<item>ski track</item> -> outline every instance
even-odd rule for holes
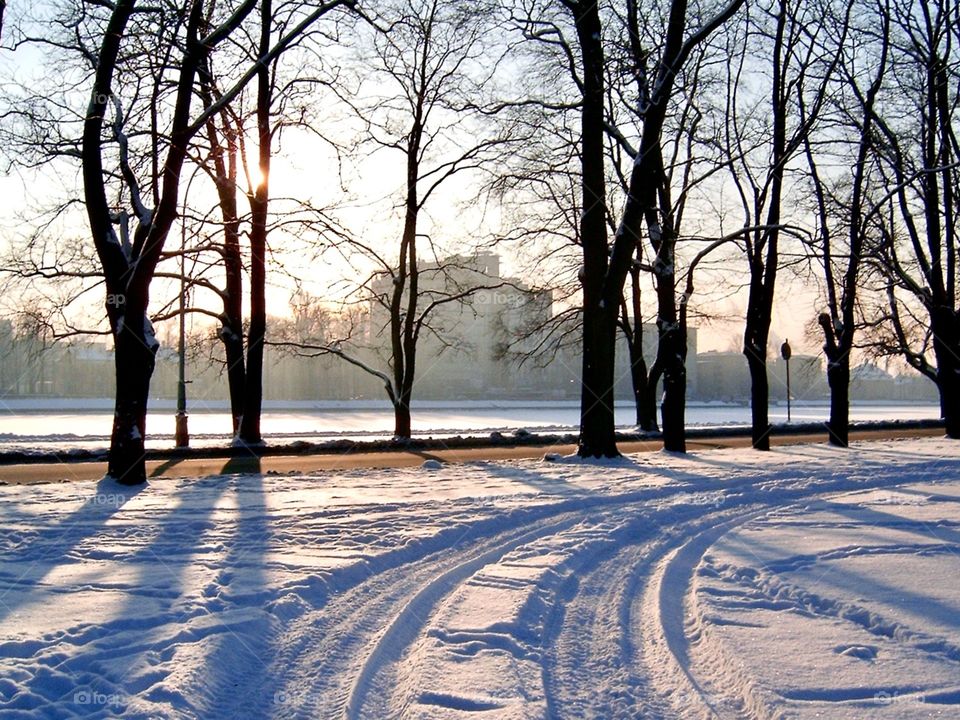
[[[665,453],[641,463],[613,464],[592,487],[564,486],[591,465],[520,463],[498,465],[506,477],[544,476],[529,494],[297,508],[238,478],[197,482],[171,509],[143,494],[124,501],[137,509],[118,515],[100,507],[73,523],[45,514],[40,503],[14,524],[0,524],[0,550],[23,561],[0,571],[0,596],[28,585],[56,595],[59,559],[72,566],[97,561],[144,561],[169,577],[134,592],[137,578],[87,578],[81,590],[128,590],[125,608],[141,607],[142,636],[130,638],[131,623],[80,624],[36,638],[0,640],[0,656],[33,662],[59,674],[60,685],[45,694],[37,673],[34,692],[7,697],[0,684],[0,707],[47,709],[71,692],[77,678],[110,681],[105,690],[140,696],[119,707],[79,708],[77,715],[141,717],[424,718],[651,718],[789,718],[811,702],[822,708],[862,707],[885,688],[773,690],[739,661],[718,613],[761,607],[841,624],[916,656],[960,669],[960,644],[939,632],[806,585],[811,568],[890,555],[955,556],[960,549],[956,521],[889,520],[887,530],[927,537],[856,543],[744,564],[716,559],[718,543],[766,524],[800,522],[843,529],[844,518],[816,519],[850,494],[927,483],[919,503],[958,503],[956,495],[933,493],[934,483],[960,479],[960,459],[918,456],[904,459],[893,444],[844,472],[845,456],[819,451],[788,453],[774,474],[759,460],[727,476],[723,452],[682,460]],[[231,668],[203,678],[189,667],[171,674],[172,657],[186,644],[201,652]],[[897,692],[918,698],[911,709],[960,705],[960,686],[928,690],[906,684]],[[294,555],[323,550],[321,566],[305,572]],[[877,650],[868,643],[841,650],[867,662]],[[60,651],[66,646],[83,646],[83,661]],[[39,558],[27,557],[25,547],[44,546]],[[811,458],[822,465],[816,473],[801,464]],[[186,603],[188,585],[201,588]]]

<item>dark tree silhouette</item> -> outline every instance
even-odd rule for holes
[[[213,49],[235,32],[256,5],[252,0],[243,3],[220,25],[209,29],[203,3],[198,1],[190,4],[182,40],[172,51],[178,55],[175,96],[166,136],[169,140],[162,158],[158,158],[160,186],[154,190],[156,205],[151,209],[144,202],[137,177],[129,166],[127,151],[128,135],[116,113],[112,136],[116,140],[118,171],[105,167],[107,139],[104,133],[106,113],[114,98],[113,79],[124,58],[121,51],[131,17],[137,12],[136,0],[122,0],[111,7],[97,57],[93,85],[83,127],[81,151],[84,197],[91,233],[103,273],[106,292],[106,310],[115,342],[116,404],[108,469],[109,474],[124,484],[145,482],[144,445],[148,392],[158,346],[147,314],[152,282],[177,211],[181,175],[192,137],[205,126],[211,115],[230,103],[252,78],[318,18],[343,2],[332,2],[314,8],[270,48],[212,106],[191,118],[191,104],[199,75]],[[122,176],[137,225],[131,239],[115,231],[116,216],[106,193],[114,175]],[[162,119],[155,111],[153,121]]]
[[[754,226],[754,231],[745,235],[744,240],[748,270],[748,294],[742,346],[751,377],[752,444],[755,449],[768,450],[770,429],[768,409],[769,393],[766,358],[778,275],[781,265],[781,242],[784,191],[789,165],[812,130],[828,97],[827,89],[839,56],[836,45],[825,49],[820,39],[826,31],[821,23],[819,11],[814,5],[797,3],[792,0],[773,0],[755,22],[746,26],[747,35],[737,41],[743,49],[739,62],[734,64],[728,90],[732,95],[727,117],[731,174],[740,201],[745,227]],[[741,115],[737,98],[741,92],[752,92],[739,76],[758,60],[767,65],[769,80],[766,113]],[[798,96],[810,83],[814,89],[809,93],[812,100],[802,121],[796,121]]]
[[[864,256],[869,249],[868,235],[879,208],[870,206],[870,195],[876,195],[873,148],[876,141],[875,118],[877,101],[888,67],[890,18],[888,1],[883,0],[875,5],[848,3],[843,16],[832,18],[827,25],[842,32],[835,40],[842,48],[835,116],[840,116],[837,125],[846,131],[852,153],[851,175],[848,181],[839,184],[826,181],[820,166],[822,160],[810,135],[803,139],[817,210],[818,239],[813,252],[821,264],[828,308],[817,317],[823,334],[830,393],[829,443],[845,448],[849,441],[850,357],[859,323],[857,315],[858,287],[861,281]],[[848,29],[859,50],[856,54],[843,49]],[[850,15],[863,17],[865,24],[857,28]],[[801,113],[806,113],[806,103],[801,96]]]
[[[958,81],[957,50],[960,39],[955,3],[938,0],[926,0],[917,3],[891,5],[889,61],[891,65],[889,91],[883,94],[874,120],[879,138],[875,146],[891,196],[885,215],[881,242],[870,263],[883,277],[886,306],[875,310],[870,319],[873,330],[872,348],[882,355],[898,355],[937,384],[946,432],[950,438],[960,438],[960,308],[957,296],[957,206],[960,177],[955,88]]]

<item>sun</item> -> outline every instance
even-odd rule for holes
[[[253,163],[249,166],[249,180],[251,189],[256,190],[262,187],[268,180],[269,176],[259,164]]]

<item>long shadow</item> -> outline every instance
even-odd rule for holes
[[[960,628],[960,617],[957,606],[945,603],[932,596],[900,585],[894,586],[878,580],[877,576],[831,565],[830,571],[817,578],[813,586],[806,589],[819,594],[816,588],[820,586],[834,587],[841,590],[849,590],[855,587],[857,593],[874,600],[885,600],[889,605],[898,606],[905,612],[917,615],[922,615],[941,626],[956,628]]]
[[[219,527],[214,511],[226,489],[226,482],[204,487],[198,483],[182,487],[176,504],[155,515],[144,515],[141,523],[132,529],[139,534],[155,529],[155,535],[128,554],[110,553],[116,578],[106,578],[110,590],[119,589],[124,595],[123,601],[106,622],[90,624],[77,629],[72,641],[84,650],[56,666],[57,671],[69,677],[74,689],[74,710],[88,712],[92,708],[125,714],[126,705],[136,696],[145,694],[148,698],[162,703],[182,688],[167,688],[158,693],[154,685],[167,675],[161,664],[170,661],[180,647],[198,641],[209,628],[202,605],[193,594],[202,590],[186,585],[190,569],[202,565],[198,558],[216,548],[216,542],[204,542],[208,535]],[[174,706],[194,704],[190,693],[184,692],[183,697],[173,701]]]
[[[229,458],[221,468],[220,473],[225,475],[240,474],[260,474],[262,470],[262,463],[260,457],[252,454],[248,455],[237,455]]]
[[[57,518],[49,513],[31,515],[28,521],[17,512],[18,506],[11,507],[11,516],[3,519],[0,529],[0,544],[4,547],[0,572],[0,621],[6,619],[18,608],[32,600],[31,591],[40,586],[55,568],[74,562],[73,553],[82,544],[102,531],[109,521],[134,497],[146,488],[146,484],[134,487],[120,485],[111,479],[105,478],[92,487],[86,483],[74,485],[76,491],[67,496],[70,501],[81,500],[80,506],[65,516]],[[29,501],[36,499],[37,492],[25,487],[15,495],[26,497],[29,510]],[[12,492],[2,508],[12,504],[15,496]],[[57,500],[51,500],[53,507],[55,513]],[[0,516],[6,514],[4,510],[0,510]]]
[[[956,495],[951,495],[923,490],[918,488],[899,486],[893,489],[897,494],[901,494],[913,496],[935,502],[960,502],[960,494]]]
[[[951,527],[935,527],[922,520],[915,520],[861,505],[855,505],[825,501],[824,505],[832,511],[863,522],[867,524],[907,531],[944,543],[957,544],[960,549],[960,531]]]
[[[171,458],[156,466],[148,476],[152,478],[161,476],[168,470],[182,463],[186,460],[186,457],[181,457],[177,458]]]
[[[406,451],[413,456],[419,457],[425,460],[433,460],[439,462],[444,462],[443,458],[433,453],[430,453],[423,450],[415,449],[410,449]]]
[[[278,592],[267,583],[266,556],[274,535],[258,458],[243,457],[243,463],[226,462],[221,474],[234,474],[239,466],[252,475],[234,479],[232,484],[236,497],[237,512],[234,527],[229,539],[225,539],[228,549],[216,582],[208,589],[213,595],[207,607],[216,619],[219,613],[239,614],[241,625],[222,621],[215,637],[208,640],[215,644],[207,655],[204,694],[208,697],[199,714],[211,717],[239,717],[264,704],[264,690],[270,684],[271,660],[276,651],[272,644],[279,627],[278,617],[270,612],[270,606]]]
[[[479,465],[486,474],[503,478],[533,489],[543,494],[548,495],[566,496],[590,494],[593,490],[571,483],[567,478],[546,476],[541,472],[516,465],[507,465],[495,463],[483,463]],[[556,465],[550,464],[550,468],[563,467],[573,470],[577,468],[592,469],[589,465],[584,466],[574,465]]]
[[[898,605],[917,615],[923,614],[932,621],[948,627],[960,627],[956,606],[947,604],[929,595],[907,587],[886,583],[874,574],[869,575],[841,565],[839,560],[817,559],[821,552],[783,557],[783,546],[763,542],[755,535],[740,544],[739,549],[749,565],[756,565],[778,574],[805,571],[809,578],[802,588],[817,595],[823,595],[823,589],[833,588],[860,593],[866,598],[885,599],[891,604]],[[877,530],[892,530],[921,536],[924,540],[932,538],[939,542],[960,543],[960,533],[950,529],[935,528],[950,538],[948,540],[920,522],[860,505],[823,501],[817,505],[817,512],[826,512],[854,520],[856,525],[866,525]],[[891,539],[878,534],[872,541],[879,548],[891,544]],[[861,545],[871,540],[870,534],[857,533],[856,544]],[[859,557],[883,557],[865,553]],[[775,558],[770,562],[763,558]]]

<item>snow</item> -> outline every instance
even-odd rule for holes
[[[77,717],[182,718],[234,717],[457,718],[713,718],[717,717],[864,718],[958,717],[960,688],[960,447],[945,439],[859,443],[847,450],[809,444],[772,451],[713,450],[683,455],[657,452],[599,464],[555,456],[555,462],[423,463],[422,467],[280,476],[217,476],[154,481],[139,490],[110,482],[0,487],[0,713],[4,718]]]
[[[156,353],[160,346],[160,344],[156,337],[153,325],[149,318],[145,315],[143,319],[144,333],[144,340],[147,346],[152,352]]]

